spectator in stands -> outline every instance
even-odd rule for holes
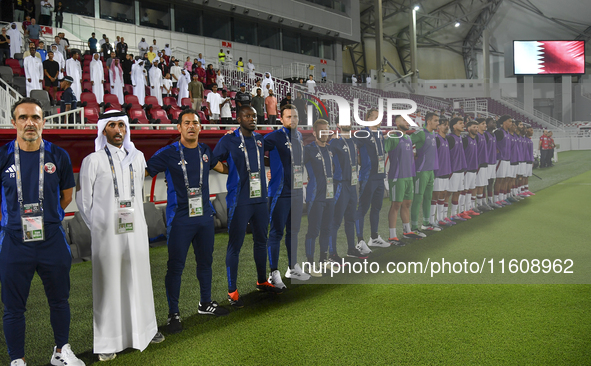
[[[186,60],[183,66],[184,69],[192,73],[192,65],[193,65],[190,60],[190,58],[191,57],[187,56]]]
[[[63,78],[63,74],[65,70],[65,58],[64,60],[63,55],[60,51],[59,53],[58,47],[55,43],[51,45],[51,50],[54,54],[54,59],[59,65],[59,71],[58,80],[62,78]]]
[[[98,43],[99,47],[103,45],[104,43],[108,43],[108,39],[106,34],[103,34],[101,39],[100,39]]]
[[[367,75],[366,80],[366,84],[367,88],[371,88],[372,79],[370,75]]]
[[[304,84],[304,79],[303,78],[299,78],[298,81],[299,84]]]
[[[285,98],[282,99],[280,103],[280,109],[279,107],[280,111],[285,105],[292,104],[291,95],[291,93],[287,93]]]
[[[58,28],[62,28],[63,26],[63,7],[61,2],[58,2],[58,4],[54,11],[55,15],[55,20],[56,24],[55,27]]]
[[[40,17],[39,24],[47,26],[51,26],[51,10],[53,7],[51,3],[47,0],[41,0],[40,5],[41,6],[40,13]]]
[[[151,45],[153,48],[154,52],[156,52],[162,49],[157,45],[156,39],[153,39],[153,44]]]
[[[269,91],[272,90],[270,84],[265,84],[265,87],[262,92],[263,93],[263,97],[265,98],[269,96]]]
[[[22,22],[24,18],[24,0],[15,0],[14,3],[14,22]]]
[[[269,90],[269,96],[265,98],[265,104],[268,124],[274,125],[276,124],[277,110],[277,100],[273,93],[273,89]]]
[[[252,59],[249,59],[247,65],[248,74],[250,79],[254,79],[255,77],[255,67],[253,63],[252,64]]]
[[[225,65],[225,52],[224,54],[223,49],[220,49],[220,52],[218,54],[218,60],[220,64],[220,67],[224,67]]]
[[[156,52],[157,54],[157,56],[152,60],[152,64],[155,60],[156,61],[159,63],[162,61],[160,60],[164,60],[163,57],[163,55],[161,51]]]
[[[98,41],[95,36],[95,32],[92,32],[91,36],[88,40],[88,46],[90,50],[91,54],[95,54],[97,51],[97,43]]]
[[[102,44],[101,49],[103,54],[103,58],[105,59],[109,58],[114,51],[111,44],[110,43],[108,38],[107,38],[105,43]]]
[[[131,74],[133,63],[133,55],[129,54],[128,53],[126,58],[122,63],[123,76],[124,84],[128,84],[128,85],[132,84],[131,79]]]
[[[100,54],[96,52],[93,56],[93,59],[90,63],[90,77],[92,85],[92,91],[95,95],[96,99],[99,104],[103,103],[104,97],[104,85],[105,79],[103,62],[100,59]]]
[[[149,47],[146,41],[145,42],[145,38],[141,38],[141,40],[138,44],[139,55],[142,59],[147,52]]]
[[[218,89],[226,89],[225,86],[225,78],[221,73],[221,69],[218,69],[216,77],[216,82],[218,86]]]
[[[77,99],[71,86],[75,80],[70,76],[65,76],[61,81],[60,87],[64,92],[61,97],[60,106],[60,113],[63,113],[72,109],[76,107]]]
[[[25,21],[23,21],[22,25],[22,29],[25,35],[27,34],[27,29],[28,27],[31,23],[31,16],[27,15],[25,17]]]
[[[223,124],[230,124],[234,121],[232,121],[231,103],[231,99],[228,95],[227,90],[223,89],[222,92],[222,101],[220,115],[222,125]]]
[[[321,74],[321,81],[322,83],[326,83],[327,79],[327,74],[324,68],[323,67]]]
[[[65,33],[61,32],[57,34],[60,38],[60,44],[64,51],[64,58],[67,58],[67,56],[69,52],[69,48],[70,44],[68,39],[66,38],[65,37]]]
[[[116,41],[114,43],[114,48],[116,51],[117,47],[117,46],[121,40],[121,37],[120,36],[116,36]]]
[[[40,57],[36,57],[36,53],[35,46],[32,41],[29,46],[30,55],[24,58],[24,67],[26,82],[26,96],[30,97],[31,90],[42,90],[43,74],[43,66]]]
[[[297,97],[293,102],[293,103],[296,107],[298,111],[298,115],[300,116],[300,121],[302,121],[307,124],[307,104],[303,97],[302,93],[298,91],[297,93]]]
[[[207,65],[206,76],[206,88],[208,89],[212,89],[214,84],[217,86],[216,79],[216,73],[214,69],[212,64]]]
[[[200,61],[197,62],[197,68],[196,66],[195,72],[198,76],[199,77],[199,81],[205,85],[206,81],[206,72],[202,65]]]
[[[251,104],[254,109],[255,109],[257,117],[257,124],[259,125],[263,125],[265,120],[264,118],[265,98],[263,98],[261,88],[257,88],[256,90],[256,94],[252,99]]]
[[[144,66],[144,60],[138,60],[132,67],[131,75],[131,79],[133,87],[133,93],[138,99],[139,104],[143,105],[145,100],[146,73]]]
[[[251,90],[251,94],[254,98],[255,95],[256,97],[257,89],[261,89],[262,91],[261,80],[259,79],[257,79],[255,83],[255,85]]]
[[[193,61],[193,64],[191,64],[191,72],[193,75],[198,73],[197,72],[197,71],[200,66],[199,67],[199,62],[197,58],[196,57]]]
[[[120,41],[116,46],[116,52],[117,56],[120,60],[124,60],[126,57],[128,50],[128,46],[123,37],[122,36]]]
[[[27,57],[31,55],[31,53],[30,49],[35,47],[34,43],[33,42],[29,42],[29,49],[25,52],[23,54],[23,60]],[[34,56],[38,58],[42,61],[42,59],[40,53],[35,50]]]
[[[170,73],[167,73],[162,81],[162,98],[170,96],[172,91],[172,82]]]
[[[116,56],[115,52],[111,52],[108,56],[110,57],[106,58],[105,56],[105,60],[107,68],[110,69],[111,65],[113,61],[116,57]]]
[[[164,58],[160,58],[158,65],[158,66],[161,70],[163,75],[165,75],[168,73],[170,73],[170,68]]]
[[[39,41],[39,44],[37,49],[37,53],[40,55],[42,62],[46,60],[47,56],[47,51],[45,47],[44,41]]]
[[[204,92],[203,84],[199,80],[199,76],[195,74],[192,77],[192,81],[188,85],[189,97],[192,103],[192,109],[199,111],[201,110],[201,106]]]
[[[154,51],[154,47],[150,45],[149,50],[145,55],[147,58],[148,62],[152,63],[153,59],[157,57],[157,55]]]
[[[61,43],[61,39],[57,34],[54,38],[54,44],[56,44],[58,48],[58,52],[60,52],[65,61],[66,57],[66,52]]]
[[[173,84],[173,88],[177,88],[178,82],[181,76],[181,72],[182,70],[180,66],[179,67],[179,62],[178,60],[174,60],[174,62],[170,69],[171,79]]]
[[[232,65],[233,61],[233,57],[230,51],[231,50],[227,50],[226,56],[225,57],[225,61],[227,64],[228,65]]]
[[[179,107],[182,106],[182,99],[185,98],[190,98],[188,86],[191,80],[190,72],[184,69],[181,69],[181,75],[177,84],[178,91],[177,104]]]
[[[170,44],[165,44],[165,48],[163,49],[164,55],[169,60],[172,55],[172,51],[169,45]]]
[[[149,17],[147,13],[148,12],[144,12],[143,16],[141,18],[141,22],[144,23],[148,23],[150,22]]]
[[[120,60],[116,58],[112,58],[111,66],[109,69],[110,88],[110,93],[116,95],[120,104],[124,104],[124,96],[123,92],[124,82],[123,70],[121,66]]]
[[[263,94],[265,94],[266,86],[268,84],[270,85],[270,89],[275,89],[274,86],[274,82],[270,73],[268,72],[266,72],[264,77],[261,83],[262,91],[263,89]]]
[[[28,17],[33,18],[35,15],[35,6],[33,1],[31,0],[25,0],[24,6],[25,10],[25,16]]]
[[[355,74],[353,74],[351,80],[352,78],[352,86],[357,86],[357,78]]]
[[[31,23],[32,24],[27,27],[27,32],[29,36],[29,40],[34,43],[35,43],[35,47],[38,47],[39,43],[39,38],[41,33],[41,29],[39,25],[36,22],[35,18],[31,18]]]
[[[82,91],[81,87],[82,77],[82,69],[79,61],[78,60],[79,56],[79,52],[74,52],[71,58],[66,61],[66,74],[73,78],[72,88],[77,100],[80,100],[80,96]]]
[[[246,106],[251,104],[251,100],[252,98],[250,94],[246,92],[246,86],[243,82],[240,85],[240,91],[236,93],[235,98],[237,109],[242,106]]]
[[[150,92],[151,96],[155,96],[158,100],[158,104],[161,106],[163,105],[162,98],[162,94],[163,74],[161,69],[159,68],[156,60],[153,61],[153,67],[149,70],[150,88],[151,88]]]
[[[201,67],[204,69],[206,64],[204,59],[201,52],[200,54],[199,52],[197,60],[198,61],[201,63]]]
[[[242,57],[240,57],[236,64],[237,68],[237,71],[242,72],[244,72],[244,63],[242,59]]]
[[[15,53],[20,53],[21,51],[22,43],[23,41],[22,36],[16,25],[17,24],[13,22],[10,27],[7,31],[6,33],[8,37],[9,39],[10,37],[10,57],[13,58]]]
[[[7,29],[3,27],[0,36],[0,65],[4,65],[4,60],[10,57],[10,36],[7,35]]]
[[[53,51],[49,51],[47,55],[48,56],[47,60],[43,61],[43,71],[44,75],[45,89],[48,93],[54,102],[56,102],[56,96],[58,84],[58,77],[60,69],[60,64],[53,59],[54,55]]]
[[[224,99],[217,92],[217,84],[213,84],[212,92],[208,94],[206,99],[209,113],[209,118],[211,123],[219,124],[222,104],[224,103]]]
[[[308,93],[313,94],[315,94],[315,88],[316,84],[313,78],[313,75],[311,74],[310,73],[309,78],[306,82],[308,90]]]

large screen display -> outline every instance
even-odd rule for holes
[[[514,41],[514,75],[536,75],[559,74],[585,74],[585,41]]]

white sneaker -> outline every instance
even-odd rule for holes
[[[430,224],[428,225],[423,225],[421,226],[421,230],[426,231],[442,231],[442,228],[437,225]]]
[[[323,273],[324,263],[322,262],[318,262],[320,263],[310,263],[310,270],[309,275],[315,277],[322,277]]]
[[[268,282],[270,283],[276,287],[282,289],[283,289],[287,288],[285,284],[282,282],[281,275],[279,271],[280,270],[275,270],[269,275]]]
[[[295,264],[294,268],[292,269],[288,268],[285,274],[285,278],[295,279],[303,281],[309,280],[311,276],[308,274],[302,271],[301,266],[300,268],[299,264]]]
[[[10,366],[26,366],[26,365],[25,361],[21,358],[19,359],[18,359],[11,361]]]
[[[382,247],[387,248],[385,247],[390,247],[390,243],[385,241],[378,235],[378,238],[375,239],[371,238],[368,243],[367,245],[373,247]]]
[[[56,366],[85,366],[85,363],[76,357],[76,356],[72,350],[70,344],[66,344],[61,348],[61,353],[57,353],[55,345],[54,350],[51,359],[50,364]]]
[[[362,253],[360,254],[366,255],[372,252],[372,251],[362,239],[356,246],[356,248]]]

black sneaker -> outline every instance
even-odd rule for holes
[[[353,248],[352,250],[348,250],[347,254],[347,258],[348,257],[363,259],[367,259],[368,257],[368,256],[361,253],[357,248]]]
[[[244,304],[241,297],[240,297],[238,292],[236,289],[234,292],[230,293],[228,293],[228,302],[229,300],[231,306],[235,308],[240,308],[244,307]]]
[[[229,314],[229,311],[223,307],[219,306],[217,302],[215,301],[211,301],[213,302],[203,303],[199,303],[198,312],[200,314],[219,316],[225,316]]]
[[[328,259],[328,262],[334,262],[332,263],[342,264],[342,259],[337,253],[333,253],[335,254],[330,255]]]
[[[283,289],[277,287],[267,281],[266,281],[262,283],[257,282],[256,286],[257,290],[263,292],[267,292],[277,294],[281,294],[283,291]]]
[[[181,333],[183,329],[181,321],[180,314],[179,313],[175,313],[173,314],[169,314],[167,323],[167,327],[168,333],[172,334]]]

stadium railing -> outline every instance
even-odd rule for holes
[[[10,107],[19,100],[23,98],[21,94],[13,88],[4,80],[0,78],[0,106],[3,106],[0,109],[0,126],[8,125],[8,126],[12,127],[11,122]]]

